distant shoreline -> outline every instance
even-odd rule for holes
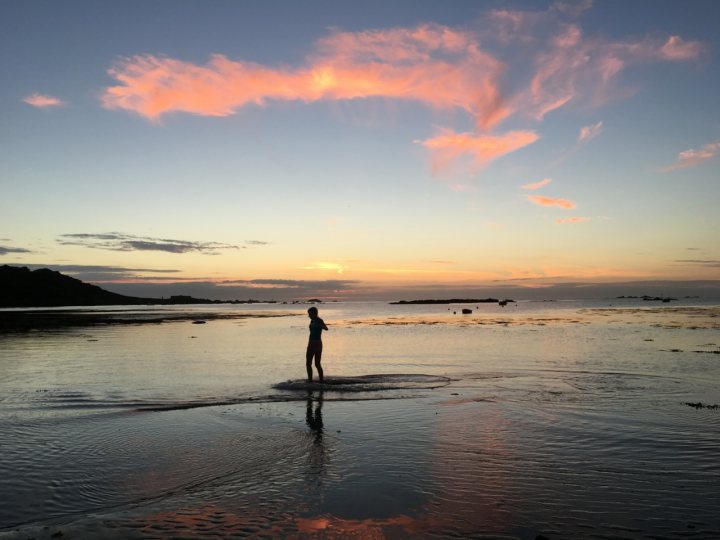
[[[70,309],[62,310],[0,311],[0,333],[29,331],[34,330],[107,325],[122,325],[159,324],[169,322],[191,322],[199,324],[214,320],[280,317],[297,315],[293,313],[215,313],[211,312],[179,313],[149,313],[133,314],[123,310],[100,312],[86,311]]]
[[[486,298],[484,299],[433,299],[411,300],[407,301],[405,300],[390,302],[388,304],[397,305],[418,305],[447,304],[473,304],[484,303],[515,302],[515,300],[508,299],[502,300],[494,298]]]

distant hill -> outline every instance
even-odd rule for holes
[[[217,301],[198,299],[187,296],[175,296],[168,299],[160,299],[131,297],[110,292],[96,286],[45,268],[32,271],[25,267],[16,267],[5,265],[0,267],[0,307],[46,307],[116,305],[185,304],[217,303]]]

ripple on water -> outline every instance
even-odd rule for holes
[[[288,381],[276,384],[272,387],[279,390],[291,390],[296,391],[319,390],[342,393],[373,392],[392,390],[408,390],[440,388],[449,384],[452,379],[444,376],[420,374],[371,374],[369,375],[338,377],[327,377],[322,384],[318,382],[309,382],[304,379]]]
[[[3,459],[0,463],[3,489],[15,495],[0,507],[0,526],[11,526],[40,518],[97,512],[140,502],[154,501],[231,482],[233,478],[242,478],[244,488],[266,486],[273,481],[274,471],[288,472],[297,467],[298,454],[307,442],[305,434],[288,436],[285,430],[263,430],[260,434],[235,420],[235,431],[213,414],[194,413],[195,422],[187,423],[182,410],[158,415],[121,415],[64,422],[61,430],[48,430],[46,423],[13,427],[3,446]]]
[[[333,392],[297,392],[294,401],[268,401],[155,413],[127,413],[66,423],[52,435],[40,427],[18,426],[10,438],[11,461],[34,473],[30,477],[0,463],[0,474],[11,481],[19,499],[0,511],[1,523],[31,507],[29,501],[43,501],[31,510],[46,516],[99,513],[108,528],[145,537],[232,535],[262,536],[455,537],[532,538],[541,533],[551,538],[610,537],[712,538],[720,528],[716,512],[720,474],[717,466],[718,412],[687,407],[670,379],[633,373],[529,372],[469,376],[418,399],[347,402],[327,399]],[[81,533],[99,525],[95,523],[76,525]],[[21,482],[32,484],[32,489],[20,491]]]

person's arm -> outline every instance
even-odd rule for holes
[[[325,322],[321,319],[324,331],[325,330],[329,330]]]

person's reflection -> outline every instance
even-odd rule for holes
[[[306,418],[306,422],[308,426],[315,434],[314,441],[315,444],[322,444],[323,426],[322,412],[323,400],[323,392],[321,389],[316,400],[313,399],[313,391],[308,391],[307,399]]]
[[[309,474],[313,476],[314,483],[318,485],[322,484],[322,479],[325,475],[326,471],[327,459],[325,444],[323,440],[323,434],[324,430],[322,413],[323,401],[323,392],[321,389],[316,397],[312,391],[308,391],[306,402],[306,424],[311,429],[312,441],[308,448],[309,452],[308,456]]]

